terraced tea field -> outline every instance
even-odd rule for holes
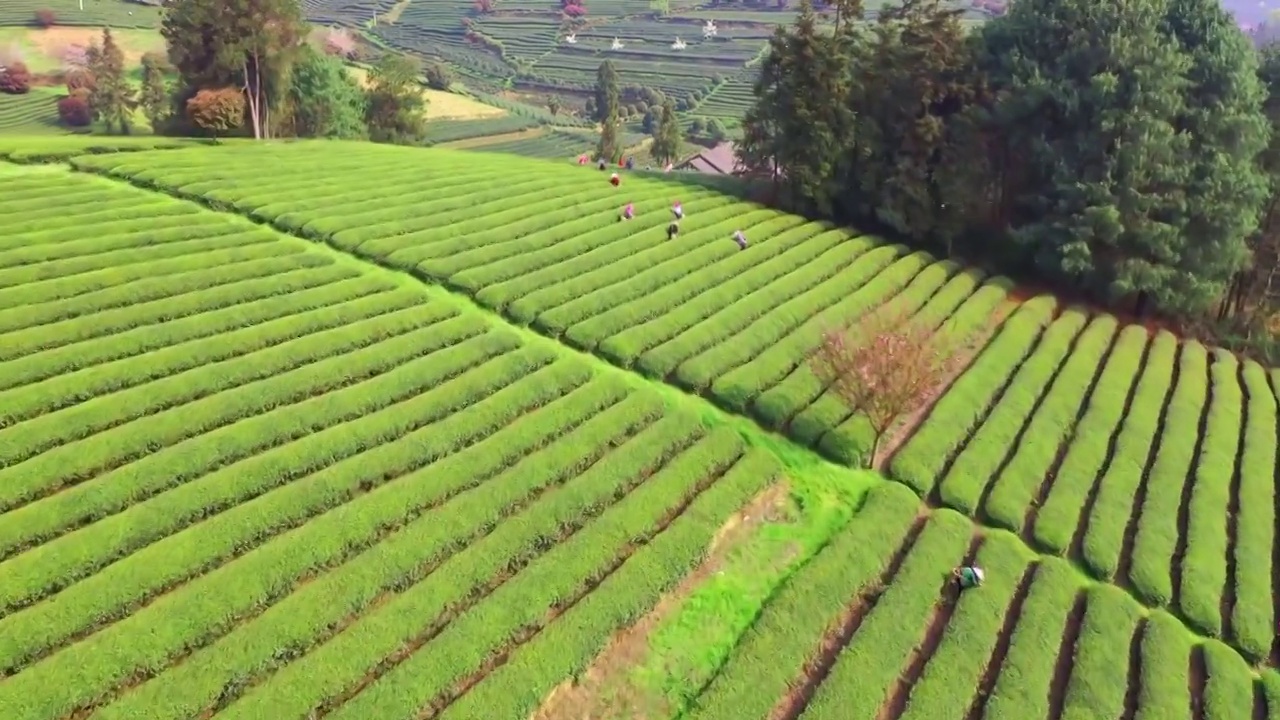
[[[707,394],[731,409],[749,411],[770,425],[851,461],[868,445],[865,426],[828,395],[803,360],[831,322],[849,323],[891,299],[960,337],[980,334],[1006,295],[1007,283],[909,250],[748,203],[703,188],[630,177],[616,190],[595,170],[464,151],[414,151],[352,144],[334,156],[329,145],[303,143],[272,147],[239,147],[211,154],[169,151],[76,160],[79,167],[108,173],[244,212],[282,228],[464,291],[511,320],[694,392]],[[678,242],[666,242],[669,207],[678,198],[689,213]],[[637,205],[637,219],[619,224],[618,213],[629,200]],[[730,237],[741,228],[753,244],[741,253]],[[314,163],[326,154],[332,172],[316,175]],[[250,167],[276,167],[272,176],[253,178]]]
[[[1271,370],[1168,335],[1011,292],[1010,283],[869,237],[775,212],[673,177],[626,176],[617,190],[596,170],[488,153],[323,142],[267,144],[53,137],[0,143],[0,163],[0,681],[0,718],[26,720],[166,718],[660,720],[935,720],[1280,720],[1277,666],[1276,379]],[[890,458],[891,482],[824,463],[791,440],[849,463],[866,451],[867,429],[825,392],[803,361],[822,330],[893,301],[974,348],[968,366]],[[970,561],[988,571],[982,588],[957,594],[949,571]],[[679,239],[666,241],[667,208],[678,197],[689,213]],[[772,437],[688,394],[699,394],[787,434]],[[641,212],[631,223],[616,220],[628,200]],[[739,227],[752,241],[743,252],[728,237]]]
[[[1218,641],[1195,642],[1172,615],[1147,611],[1114,586],[1086,584],[1064,560],[1034,557],[1013,534],[977,531],[967,519],[946,509],[920,515],[915,496],[899,487],[881,486],[873,490],[858,517],[785,585],[753,625],[685,717],[695,720],[730,718],[891,718],[895,720],[1021,720],[1026,718],[1269,719],[1280,717],[1280,676],[1269,670],[1257,678],[1236,652]],[[973,561],[987,570],[989,580],[978,590],[959,593],[942,569]]]
[[[21,95],[0,94],[0,133],[6,133],[30,135],[39,134],[64,134],[68,131],[58,124],[57,105],[58,94],[36,89],[32,92]]]
[[[1119,327],[1113,318],[1068,310],[1058,315],[1050,302],[1035,300],[1020,307],[978,359],[940,401],[930,417],[891,462],[890,473],[937,502],[1018,532],[1042,549],[1079,559],[1097,576],[1129,587],[1150,604],[1173,608],[1203,633],[1229,639],[1254,659],[1277,659],[1276,631],[1280,596],[1280,553],[1275,532],[1280,500],[1275,490],[1277,437],[1275,372],[1193,342],[1180,344],[1169,333],[1150,335],[1143,327]]]
[[[437,293],[243,221],[86,176],[39,172],[0,175],[0,334],[0,454],[0,664],[0,716],[7,718],[98,718],[277,717],[381,718],[440,715],[460,699],[473,703],[536,701],[694,564],[721,522],[775,477],[779,465],[728,429],[711,430],[689,413],[673,411],[655,394],[484,320]],[[36,207],[63,206],[57,217],[32,219]]]
[[[593,169],[547,167],[494,182],[519,168],[511,163],[443,153],[422,156],[370,147],[348,151],[329,178],[315,176],[321,144],[274,148],[244,147],[214,156],[198,151],[95,157],[76,164],[245,212],[287,230],[468,293],[509,319],[745,413],[841,461],[854,461],[870,446],[867,426],[828,393],[804,361],[826,326],[849,323],[890,301],[954,336],[981,340],[1007,311],[999,331],[890,463],[890,473],[933,501],[1019,533],[1037,548],[1081,560],[1098,577],[1118,582],[1154,606],[1171,608],[1205,634],[1229,640],[1254,660],[1279,659],[1276,631],[1280,596],[1280,545],[1276,540],[1276,393],[1270,371],[1220,352],[1072,309],[1043,296],[1009,309],[1006,282],[926,256],[700,189],[632,177],[615,190]],[[676,242],[666,241],[667,206],[679,195],[690,215]],[[278,183],[244,179],[265,164],[276,168]],[[618,208],[630,200],[640,211],[634,222],[617,223]],[[728,237],[740,227],[754,243],[741,253]]]
[[[160,9],[155,6],[121,0],[63,0],[7,0],[0,4],[0,26],[35,26],[34,14],[37,10],[46,9],[54,11],[58,25],[131,28],[157,28],[160,23]]]

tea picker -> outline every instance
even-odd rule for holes
[[[971,589],[980,586],[984,579],[984,572],[981,568],[974,566],[963,566],[952,571],[952,575],[957,581],[961,590]]]

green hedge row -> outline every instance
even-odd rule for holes
[[[1134,634],[1139,631],[1143,609],[1126,593],[1112,585],[1098,585],[1089,589],[1086,595],[1086,610],[1074,650],[1061,718],[1080,719],[1102,717],[1123,717],[1128,689],[1130,655],[1127,651]]]
[[[528,717],[563,678],[580,676],[589,663],[618,630],[658,602],[662,592],[671,590],[694,566],[725,516],[742,506],[769,481],[780,479],[781,470],[771,456],[761,451],[751,451],[646,548],[630,558],[627,564],[556,622],[523,647],[468,694],[444,711],[441,718],[483,720],[494,717]]]
[[[889,465],[889,474],[907,484],[923,495],[931,493],[937,486],[947,465],[983,419],[985,411],[1018,366],[1032,351],[1040,335],[1052,320],[1056,302],[1052,297],[1041,296],[1019,306],[1003,324],[995,336],[968,369],[937,402],[929,415],[905,444],[893,457]]]
[[[550,547],[545,540],[584,531],[614,499],[614,492],[634,486],[636,474],[656,471],[700,438],[700,430],[685,417],[659,419],[661,410],[651,399],[636,395],[603,411],[590,398],[582,407],[572,394],[559,403],[518,421],[512,428],[420,472],[399,490],[381,490],[388,511],[419,493],[429,505],[450,519],[444,523],[437,511],[406,524],[400,532],[246,623],[106,711],[108,717],[186,717],[217,701],[224,705],[236,698],[218,698],[226,685],[248,669],[268,683],[232,705],[231,713],[270,707],[273,712],[306,714],[306,703],[316,703],[354,681],[350,673],[371,656],[377,658],[412,640],[420,626],[409,624],[410,613],[431,611],[428,621],[449,607],[464,608],[476,592],[508,569],[533,562]],[[182,704],[174,706],[165,700],[173,683],[184,688]],[[281,646],[308,652],[302,658],[280,657]],[[503,440],[521,443],[516,448],[494,452]]]
[[[689,720],[713,720],[726,717],[765,719],[803,669],[824,633],[846,604],[863,592],[874,590],[878,577],[888,566],[892,555],[908,534],[918,511],[918,498],[901,486],[883,484],[873,487],[855,518],[814,558],[794,574],[762,610],[759,618],[745,633],[725,663],[685,715]]]
[[[233,563],[163,596],[159,601],[31,667],[0,688],[0,707],[12,708],[13,717],[56,716],[94,703],[118,684],[140,672],[158,673],[177,655],[223,634],[236,622],[278,600],[292,588],[281,576],[298,578],[341,561],[344,553],[358,548],[342,534],[330,534],[297,547],[288,542],[269,545],[243,563]],[[397,407],[394,412],[367,415],[363,421],[336,426],[330,431],[306,435],[313,451],[304,455],[302,447],[284,445],[279,453],[260,454],[253,458],[259,468],[235,467],[183,486],[181,493],[162,495],[160,503],[135,505],[130,513],[115,516],[116,523],[97,523],[88,530],[105,533],[117,525],[154,541],[173,531],[162,526],[184,520],[162,506],[195,497],[200,517],[213,508],[243,501],[282,481],[305,476],[361,449],[370,449],[424,425],[409,407]],[[445,447],[455,451],[559,395],[563,386],[583,383],[584,368],[566,365],[549,367],[545,377],[531,377],[520,391],[527,399],[515,402],[478,403],[472,409],[476,425],[462,433],[444,435]],[[433,404],[438,418],[478,398],[528,374],[546,360],[517,352],[502,367],[482,368],[470,380],[464,376],[414,400],[430,419]],[[269,416],[258,416],[264,428],[236,427],[241,433],[268,434],[272,426],[288,438],[294,430]],[[201,472],[214,464],[207,451],[185,453],[186,462],[200,462]],[[39,547],[47,557],[59,548],[52,543]],[[77,677],[74,683],[56,681],[69,673]],[[206,441],[199,448],[218,448],[216,443]],[[15,592],[32,586],[13,583]],[[81,554],[95,554],[97,549],[87,548]],[[35,551],[21,557],[34,560]],[[283,536],[296,541],[297,534]],[[205,590],[217,586],[217,594]]]
[[[1131,579],[1137,592],[1147,601],[1159,606],[1167,606],[1173,598],[1171,567],[1180,533],[1179,510],[1185,486],[1193,469],[1200,419],[1207,401],[1209,357],[1206,349],[1197,342],[1181,344],[1178,360],[1178,381],[1172,392],[1163,427],[1157,429],[1159,449],[1149,473],[1145,502],[1140,510],[1131,571]],[[1211,561],[1223,565],[1226,559],[1223,555]]]
[[[556,647],[553,657],[585,664],[608,639],[608,632],[582,649],[581,635],[595,628],[578,626],[578,617],[588,613],[567,614],[599,592],[597,603],[624,604],[629,608],[613,608],[620,623],[646,609],[663,589],[673,586],[700,556],[723,516],[744,504],[770,476],[747,471],[725,476],[726,483],[714,482],[742,457],[743,448],[732,430],[717,432],[673,461],[665,470],[646,480],[617,504],[605,510],[599,522],[561,542],[486,597],[484,601],[448,622],[427,648],[393,664],[368,687],[329,715],[336,720],[375,717],[403,717],[430,707],[439,708],[456,698],[455,685],[483,667],[491,657],[531,647],[524,644],[564,622],[562,642],[570,647]],[[666,535],[670,521],[683,515],[684,525],[702,525],[706,532]],[[357,682],[367,670],[349,653],[341,657],[349,679]],[[412,616],[418,623],[435,619],[428,608],[418,607]],[[230,718],[264,717],[256,711],[231,709]],[[533,691],[535,705],[542,695],[533,688],[518,688],[523,695]],[[326,693],[332,697],[343,685],[329,682]],[[645,566],[658,572],[641,573]],[[280,697],[288,690],[277,688]],[[601,500],[612,503],[612,495]]]
[[[830,673],[822,683],[802,716],[806,720],[821,720],[856,717],[876,717],[879,709],[924,633],[940,602],[946,602],[952,580],[949,571],[964,561],[973,530],[970,520],[950,511],[942,510],[934,512],[906,559],[870,613],[866,616],[849,643],[840,652]]]
[[[997,476],[989,476],[991,488],[984,514],[993,524],[1015,531],[1022,530],[1032,505],[1040,501],[1039,493],[1051,472],[1059,450],[1071,440],[1078,416],[1086,399],[1085,394],[1099,371],[1116,335],[1117,323],[1111,316],[1101,316],[1092,320],[1077,338],[1070,353],[1064,360],[1051,384],[1046,388],[1038,406],[1018,424],[1025,424],[1020,442],[1008,446],[1009,460]],[[1019,376],[991,417],[1014,400],[1010,397],[1023,376]],[[1123,403],[1122,396],[1110,398],[1112,402]],[[992,446],[993,455],[999,451]]]
[[[1223,629],[1221,613],[1222,595],[1227,582],[1227,558],[1228,554],[1227,515],[1241,432],[1242,390],[1238,380],[1239,362],[1225,350],[1215,350],[1210,368],[1210,399],[1200,455],[1196,459],[1186,533],[1186,553],[1181,559],[1179,609],[1192,626],[1213,637],[1221,637]],[[1250,568],[1243,571],[1252,572],[1260,570]]]
[[[1104,470],[1108,469],[1108,452],[1112,434],[1122,421],[1127,421],[1125,400],[1141,372],[1145,349],[1149,340],[1148,332],[1140,326],[1128,326],[1121,330],[1082,416],[1049,487],[1049,492],[1038,511],[1032,531],[1037,544],[1060,554],[1066,554],[1086,519],[1083,514],[1087,499]],[[1111,522],[1119,524],[1122,531],[1126,518],[1120,517]]]
[[[804,362],[827,325],[851,323],[896,296],[921,308],[945,287],[930,311],[929,322],[942,326],[963,304],[970,316],[953,324],[968,331],[983,325],[1007,289],[1001,281],[981,287],[982,302],[966,303],[983,276],[967,273],[950,283],[960,268],[895,246],[876,247],[874,242],[670,179],[625,175],[622,187],[612,188],[598,171],[455,151],[395,151],[369,145],[300,143],[75,159],[79,168],[105,173],[254,216],[293,233],[325,242],[463,291],[514,320],[641,371],[711,395],[728,408],[753,412],[772,425],[803,414],[804,441],[845,462],[856,461],[870,441],[865,429],[818,386]],[[677,242],[666,242],[667,209],[678,198],[689,213]],[[747,233],[751,247],[742,253],[729,239],[739,229]],[[627,202],[635,202],[639,215],[628,223],[616,218]],[[269,181],[257,170],[268,163],[274,169]]]
[[[1075,339],[1088,321],[1082,312],[1068,311],[1052,323],[1035,349],[1016,371],[999,399],[969,442],[960,452],[938,488],[943,502],[968,514],[987,510],[979,507],[980,500],[991,484],[1007,455],[1017,450],[1013,444],[1049,380],[1067,359]],[[1024,436],[1024,441],[1035,441],[1032,437]]]
[[[1177,359],[1178,341],[1171,333],[1160,332],[1151,341],[1146,362],[1116,442],[1114,454],[1098,482],[1098,494],[1091,514],[1078,520],[1085,525],[1082,549],[1085,566],[1095,575],[1108,580],[1112,579],[1120,568],[1121,556],[1132,514],[1139,512],[1139,490],[1143,482],[1150,450],[1159,439],[1161,409],[1173,379],[1172,370]],[[1060,477],[1060,481],[1073,482],[1077,480]]]
[[[977,698],[981,681],[989,666],[1008,613],[1020,586],[1029,585],[1036,569],[1034,557],[1016,537],[1002,533],[992,533],[984,538],[974,561],[978,566],[992,570],[979,593],[964,593],[956,600],[954,612],[934,653],[909,691],[901,720],[966,720],[971,703]]]
[[[1268,381],[1267,370],[1256,363],[1247,361],[1243,363],[1244,392],[1247,398],[1248,423],[1244,429],[1243,450],[1241,457],[1237,534],[1234,562],[1235,602],[1231,619],[1233,643],[1252,659],[1258,660],[1269,657],[1279,618],[1274,617],[1273,590],[1270,580],[1273,571],[1271,551],[1276,540],[1274,475],[1277,439],[1277,411],[1274,393]]]
[[[78,462],[94,467],[119,464],[119,457],[133,455],[129,442],[144,443],[152,453],[180,443],[193,436],[346,386],[352,376],[383,372],[425,353],[447,368],[461,358],[438,351],[478,335],[483,331],[464,319],[441,321],[456,314],[449,308],[429,305],[405,310],[384,319],[372,318],[344,332],[320,333],[260,354],[253,354],[227,367],[154,382],[132,393],[118,393],[74,406],[65,412],[46,415],[0,432],[15,463],[27,461],[26,470],[39,469],[55,479],[62,473],[76,472]],[[0,534],[0,553],[7,555],[26,546],[45,542],[74,524],[97,520],[127,507],[136,497],[121,485],[106,491],[82,483],[50,497],[38,505],[26,505],[10,512]],[[40,390],[58,392],[58,380]],[[127,440],[118,427],[136,439]],[[110,455],[99,455],[101,447]]]

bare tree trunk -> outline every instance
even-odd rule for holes
[[[883,432],[875,432],[866,464],[866,469],[873,470],[877,468],[877,456],[879,447],[883,436]]]
[[[265,119],[266,117],[266,109],[264,105],[264,94],[262,84],[261,59],[257,49],[255,48],[253,57],[254,57],[255,96],[257,105],[257,127],[255,130],[255,139],[265,139],[267,132]]]
[[[257,99],[253,85],[252,75],[249,70],[247,58],[242,65],[242,71],[245,79],[244,86],[250,117],[255,139],[257,139],[259,134]]]

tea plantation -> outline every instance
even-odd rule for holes
[[[598,170],[486,152],[327,142],[267,143],[56,137],[0,139],[0,685],[0,719],[161,718],[506,719],[742,718],[1279,720],[1276,376],[1269,368],[1044,297],[1023,297],[1010,282],[869,236],[777,212],[688,179],[628,172],[616,188]],[[869,428],[827,392],[805,362],[825,328],[851,324],[889,302],[968,344],[965,368],[925,416],[893,440],[887,479],[852,469],[869,447]],[[950,571],[965,563],[986,569],[983,586],[960,593]],[[677,200],[688,215],[676,240],[664,233]]]

